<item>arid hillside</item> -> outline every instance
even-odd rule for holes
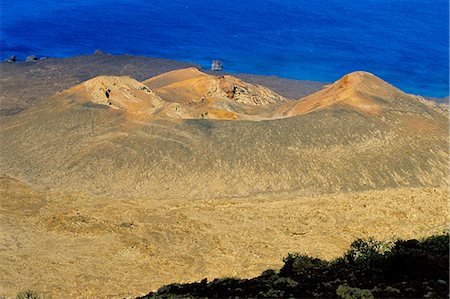
[[[140,56],[97,54],[65,58],[50,58],[34,62],[0,63],[0,117],[17,113],[58,92],[100,75],[119,76],[130,76],[140,81],[173,70],[191,67],[201,68],[197,64],[158,58],[151,58]],[[235,74],[233,75],[253,84],[261,84],[289,98],[299,98],[319,90],[323,85],[322,83],[302,80],[293,80],[271,76],[262,76],[247,74]],[[218,72],[208,71],[208,73],[227,75],[227,72]]]
[[[55,95],[14,116],[1,120],[0,169],[4,174],[17,178],[42,190],[85,192],[96,195],[120,197],[183,198],[228,198],[281,192],[324,193],[406,187],[441,187],[447,184],[448,136],[448,115],[436,107],[417,97],[408,95],[369,73],[352,73],[314,94],[295,102],[285,98],[262,86],[250,84],[229,76],[221,77],[204,74],[193,68],[161,75],[141,83],[129,77],[97,77]]]
[[[445,114],[448,112],[448,106],[425,100],[421,97],[409,95],[370,73],[366,72],[354,72],[349,74],[332,84],[325,86],[321,91],[311,94],[292,104],[290,108],[287,112],[287,115],[297,115],[325,109],[333,105],[372,115],[379,115],[384,112],[407,112],[420,115],[424,112],[423,103],[431,106]]]

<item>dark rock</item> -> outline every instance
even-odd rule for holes
[[[17,61],[16,55],[12,55],[11,57],[5,60],[5,62],[12,63]]]
[[[28,56],[26,58],[26,62],[34,62],[38,61],[38,60],[37,56],[33,55]]]

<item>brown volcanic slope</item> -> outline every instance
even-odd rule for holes
[[[247,83],[235,77],[229,76],[215,76],[206,74],[195,68],[189,68],[169,72],[149,79],[143,82],[146,85],[163,99],[169,102],[177,103],[174,110],[183,110],[184,114],[183,118],[196,118],[225,119],[234,120],[238,119],[259,120],[266,118],[271,118],[276,105],[284,104],[292,101],[278,94],[263,86]]]
[[[0,117],[7,115],[15,114],[60,91],[100,75],[123,76],[130,76],[140,81],[172,70],[190,67],[201,67],[192,63],[182,62],[158,58],[149,58],[141,56],[119,55],[85,55],[68,58],[51,58],[35,62],[0,63]],[[262,84],[289,98],[298,98],[316,91],[322,87],[323,83],[300,80],[292,80],[271,76],[263,76],[244,74],[236,74],[235,76],[255,84]],[[226,74],[222,72],[211,72],[215,74]]]
[[[246,83],[239,79],[228,75],[219,77],[206,74],[195,68],[189,68],[169,72],[144,81],[143,83],[156,92],[165,100],[179,103],[190,102],[228,100],[232,100],[238,103],[253,105],[263,105],[281,103],[288,101],[287,99],[279,95],[267,88],[260,85],[255,85]]]
[[[347,76],[321,91],[296,103],[279,98],[272,92],[265,88],[245,83],[231,77],[208,76],[192,69],[164,75],[144,82],[149,86],[155,84],[155,91],[132,79],[100,77],[63,92],[13,117],[1,121],[0,171],[42,189],[84,192],[100,195],[161,198],[220,198],[295,191],[306,193],[353,191],[405,187],[437,187],[447,185],[448,133],[448,116],[414,96],[407,95],[370,74],[356,73]],[[226,121],[203,119],[199,108],[187,107],[198,100],[198,96],[204,96],[208,104],[219,105],[225,111],[239,115],[263,113],[263,118],[274,118],[266,121]],[[225,91],[245,89],[243,101],[236,100],[236,92],[229,95]],[[251,101],[268,94],[275,96],[263,100]],[[186,91],[193,98],[176,97]]]
[[[120,55],[86,55],[67,58],[51,58],[41,61],[28,63],[24,62],[8,63],[0,63],[0,116],[15,114],[58,92],[97,76],[102,75],[129,76],[142,80],[174,69],[190,67],[196,65],[189,63],[157,58],[148,58],[140,56]]]
[[[379,115],[383,110],[415,112],[420,115],[423,103],[432,106],[437,110],[445,112],[440,106],[429,101],[425,101],[420,97],[416,97],[406,94],[400,90],[370,73],[366,72],[354,72],[345,76],[341,79],[323,88],[322,90],[307,96],[303,98],[299,101],[291,104],[283,111],[285,115],[291,116],[304,114],[325,109],[332,106],[337,106],[372,115]]]
[[[113,109],[126,111],[127,113],[147,115],[152,113],[163,105],[164,101],[157,95],[141,83],[129,77],[99,76],[69,89],[59,94],[52,102],[56,106],[64,103],[64,99],[73,99],[75,103],[89,106],[91,104],[106,105]]]
[[[264,118],[270,118],[274,108],[293,101],[285,98],[264,87],[246,83],[234,77],[229,76],[219,77],[205,74],[194,68],[189,68],[169,72],[146,81],[146,85],[129,77],[99,76],[56,94],[47,101],[40,103],[37,107],[68,109],[87,108],[108,108],[124,114],[131,123],[150,121],[157,119],[173,120],[178,119],[248,119],[259,120]],[[163,82],[169,82],[167,86],[162,86]],[[153,85],[162,85],[155,89]],[[195,73],[196,77],[188,78]]]
[[[433,105],[417,97],[405,94],[370,74],[355,73],[334,83],[315,94],[295,102],[287,100],[238,103],[236,96],[225,90],[244,89],[245,100],[274,92],[230,77],[209,76],[191,68],[165,74],[142,83],[128,77],[100,76],[64,90],[18,114],[4,117],[0,123],[0,296],[14,297],[19,291],[28,289],[49,294],[56,298],[121,298],[146,294],[164,284],[227,276],[251,277],[268,268],[279,268],[283,257],[295,251],[323,258],[336,258],[357,238],[373,236],[378,239],[415,238],[437,233],[448,226],[447,160],[448,156],[448,116]],[[249,120],[224,121],[211,119],[215,107]],[[184,92],[195,95],[188,99],[178,96]],[[208,88],[195,88],[189,82]]]

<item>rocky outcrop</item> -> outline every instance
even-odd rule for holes
[[[37,62],[38,60],[37,56],[33,55],[28,56],[26,58],[26,62]]]
[[[56,98],[70,98],[74,100],[73,103],[77,103],[90,105],[90,103],[104,105],[116,110],[120,110],[127,113],[145,115],[151,115],[155,110],[163,105],[164,101],[146,86],[132,78],[125,76],[121,77],[115,76],[99,76],[71,88],[57,95]]]
[[[92,55],[96,56],[103,55],[112,55],[109,53],[107,53],[99,49],[96,49],[93,53]]]
[[[167,102],[177,103],[187,111],[189,111],[183,118],[245,119],[252,120],[259,120],[272,117],[266,114],[270,111],[273,111],[275,106],[282,105],[292,101],[263,86],[249,83],[232,76],[215,76],[204,73],[195,68],[187,68],[166,73],[149,79],[143,82],[147,86]]]
[[[16,55],[13,55],[11,56],[7,59],[5,59],[5,62],[11,63],[16,62],[17,58],[16,59]]]

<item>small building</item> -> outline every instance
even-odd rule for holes
[[[221,71],[222,69],[222,61],[218,60],[213,60],[211,66],[211,70],[214,71]]]

